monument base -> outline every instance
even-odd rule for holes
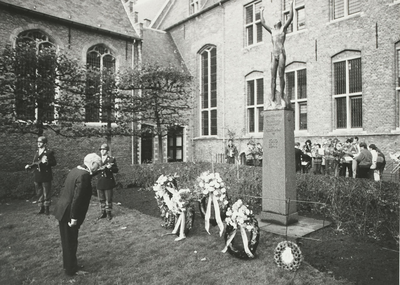
[[[298,213],[297,212],[288,214],[287,215],[276,213],[265,211],[260,212],[260,217],[261,221],[269,223],[287,226],[293,224],[297,223],[299,219]]]

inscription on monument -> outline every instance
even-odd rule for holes
[[[266,122],[265,131],[268,132],[277,132],[281,131],[281,121],[282,121],[281,117],[277,116],[272,116],[268,114],[266,118]]]
[[[278,148],[278,139],[269,139],[269,144],[268,144],[270,149],[274,149]]]

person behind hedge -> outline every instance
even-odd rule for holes
[[[362,178],[370,178],[370,168],[372,164],[372,156],[371,152],[367,149],[367,146],[365,142],[361,142],[360,145],[360,151],[359,155],[354,158],[354,160],[357,164],[356,176],[354,173],[354,167],[353,170],[353,177]]]
[[[233,144],[233,140],[232,139],[228,139],[227,145],[225,148],[225,154],[226,162],[229,164],[235,164],[236,156],[237,158],[238,152],[237,147]]]
[[[85,272],[79,272],[82,267],[77,264],[77,257],[76,257],[78,242],[78,235],[80,227],[84,222],[92,194],[91,178],[93,173],[96,172],[102,163],[101,159],[96,153],[92,153],[85,156],[83,165],[76,167],[69,172],[65,180],[64,186],[61,191],[59,198],[54,210],[54,216],[59,221],[59,225],[63,257],[63,267],[67,275],[71,276]]]
[[[300,148],[300,144],[301,143],[297,142],[295,144],[295,165],[296,173],[301,173],[301,157],[303,152],[302,151]]]
[[[339,176],[346,177],[346,173],[348,173],[348,177],[353,177],[352,164],[353,159],[353,155],[350,150],[351,146],[351,144],[352,138],[351,141],[348,139],[347,139],[343,147],[342,153],[341,156],[341,163],[342,167],[341,167],[339,172]]]
[[[307,147],[307,142],[303,147],[302,151],[301,160],[301,165],[302,173],[308,173],[311,167],[312,160],[311,149]]]
[[[117,166],[116,159],[108,154],[109,148],[108,144],[102,144],[100,148],[102,163],[98,173],[98,177],[97,186],[96,186],[101,208],[101,214],[98,219],[106,218],[111,221],[112,218],[112,207],[113,189],[116,185],[114,176],[113,174],[118,172],[119,170]]]
[[[57,164],[54,154],[54,152],[47,148],[47,144],[48,140],[45,136],[40,136],[37,140],[37,145],[38,147],[36,151],[33,159],[33,163],[25,166],[25,169],[29,169],[33,171],[34,177],[34,183],[36,194],[38,198],[38,205],[40,206],[40,210],[38,214],[44,214],[49,215],[49,210],[51,202],[51,182],[53,177],[52,172],[52,167]]]
[[[376,181],[380,181],[381,179],[382,173],[386,163],[385,162],[385,157],[381,151],[377,148],[375,144],[369,144],[369,149],[372,155],[372,164],[370,168],[370,178]]]
[[[323,149],[321,149],[321,146],[318,142],[315,146],[314,153],[313,151],[314,165],[314,174],[318,175],[323,173],[321,171],[322,158],[324,154]]]

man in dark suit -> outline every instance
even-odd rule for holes
[[[301,149],[300,151],[300,144],[301,143],[297,142],[295,144],[295,163],[296,173],[301,173],[301,158],[303,153]]]
[[[25,169],[29,169],[33,170],[34,178],[34,182],[37,198],[38,196],[38,204],[40,208],[39,214],[44,214],[49,215],[49,209],[51,201],[51,182],[53,177],[52,174],[52,167],[56,165],[56,160],[53,152],[47,148],[47,138],[43,136],[39,136],[37,142],[38,148],[34,156],[33,163],[25,166]]]
[[[100,201],[101,210],[101,214],[99,219],[107,217],[110,221],[112,218],[112,213],[111,215],[112,207],[113,189],[116,185],[115,180],[113,173],[117,173],[118,169],[115,158],[109,155],[108,156],[109,146],[106,144],[102,144],[100,148],[101,155],[102,161],[102,165],[99,170],[99,176],[97,186],[98,197]]]
[[[97,171],[101,164],[101,159],[96,153],[90,153],[84,159],[84,165],[78,166],[70,171],[67,177],[54,211],[54,214],[59,223],[63,255],[63,266],[67,275],[71,276],[75,275],[79,271],[79,267],[77,263],[77,259],[76,255],[78,243],[78,235],[79,229],[84,221],[89,205],[92,193],[91,180],[93,172]]]

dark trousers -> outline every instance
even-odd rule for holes
[[[67,275],[73,275],[76,273],[78,265],[77,264],[77,258],[76,256],[78,244],[78,236],[79,228],[76,226],[70,227],[67,222],[60,221],[59,224],[61,240],[63,255],[63,267]]]
[[[113,190],[114,189],[109,189],[111,190],[97,190],[98,194],[99,202],[100,200],[101,210],[104,211],[111,212],[112,208]]]
[[[369,179],[370,177],[370,168],[368,167],[361,167],[359,166],[357,170],[357,178],[365,178]]]
[[[50,206],[51,200],[51,182],[34,182],[35,188],[39,206]]]
[[[348,177],[353,177],[353,173],[352,166],[351,162],[349,163],[342,163],[341,166],[340,170],[339,175],[340,176],[346,177],[346,173],[348,170]]]

